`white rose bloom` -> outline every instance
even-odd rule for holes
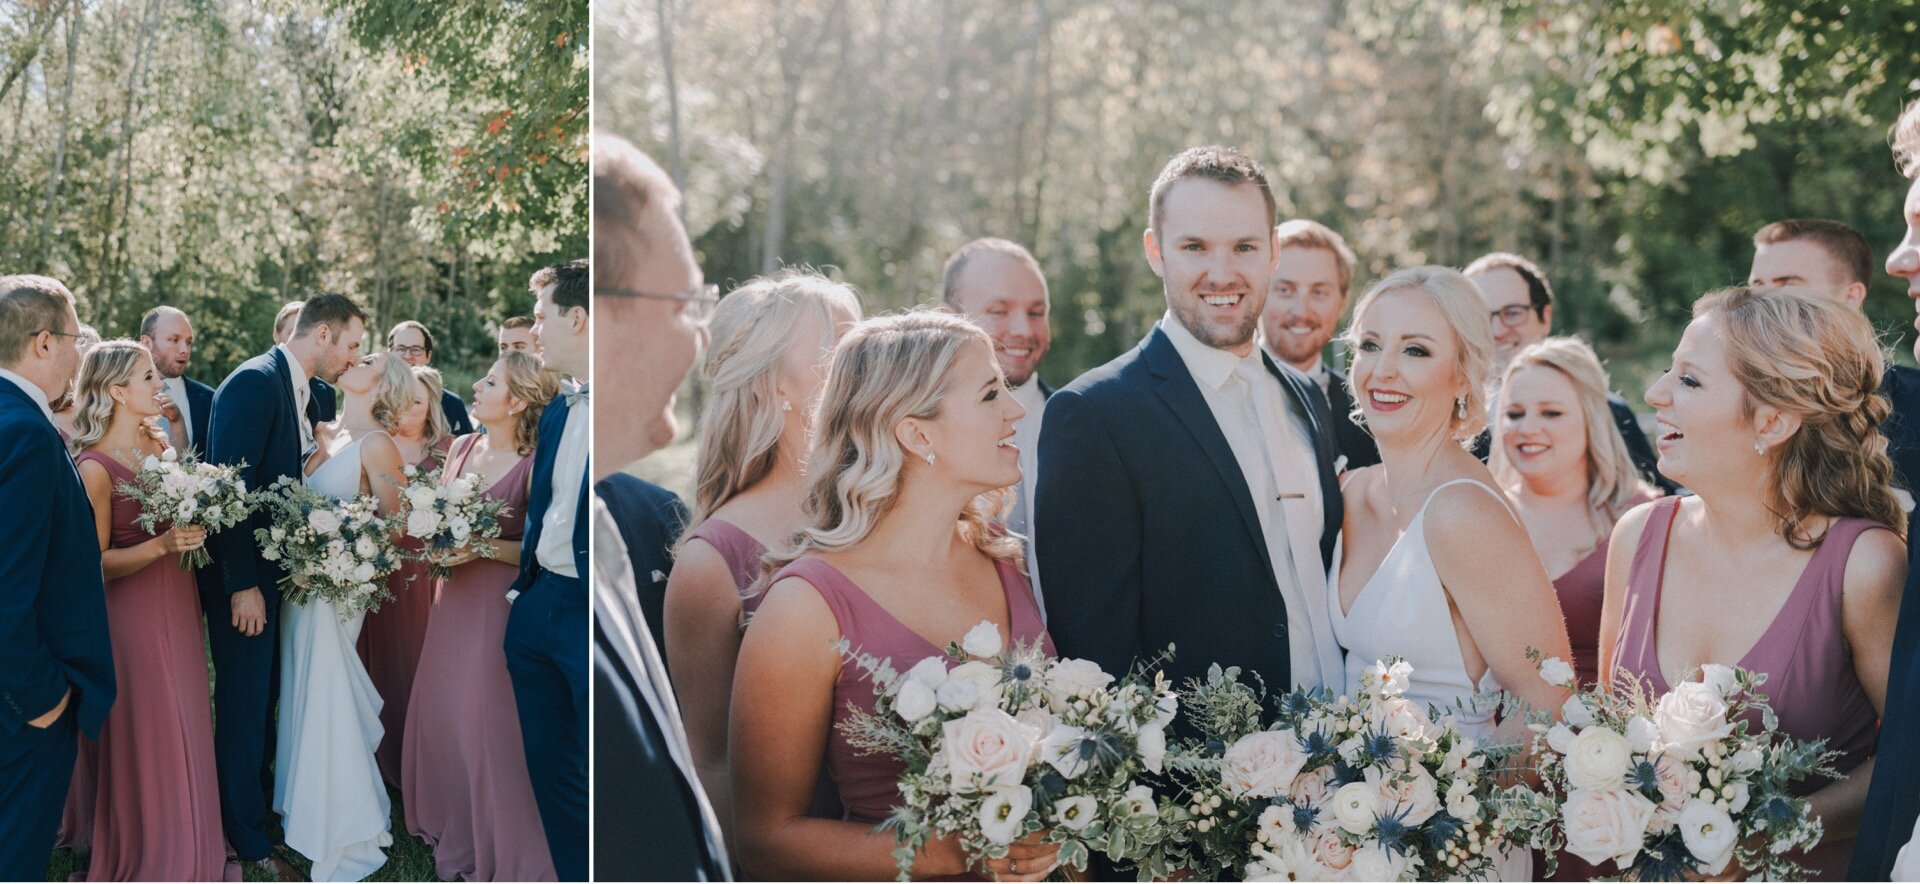
[[[1158,727],[1145,727],[1138,736],[1138,748],[1143,765],[1149,771],[1156,773],[1162,772],[1163,761],[1167,750],[1167,743],[1164,730]]]
[[[1380,793],[1375,783],[1361,781],[1347,784],[1335,792],[1333,798],[1334,821],[1344,830],[1357,835],[1366,833],[1372,829],[1382,810]]]
[[[1539,670],[1542,678],[1549,684],[1565,687],[1574,687],[1576,674],[1572,666],[1566,661],[1556,656],[1543,659],[1539,665]]]
[[[363,559],[372,558],[378,551],[377,545],[371,537],[367,536],[362,536],[356,541],[355,548],[355,553]]]
[[[1575,728],[1585,728],[1593,724],[1596,720],[1592,708],[1577,694],[1568,697],[1562,707],[1562,718],[1565,723]]]
[[[1059,722],[1054,715],[1044,708],[1035,707],[1024,710],[1014,717],[1025,727],[1036,744],[1036,750],[1040,747]]]
[[[1098,803],[1093,797],[1085,795],[1076,795],[1060,799],[1054,803],[1053,821],[1058,825],[1068,830],[1077,832],[1083,830],[1098,818]]]
[[[406,521],[406,533],[410,536],[418,538],[426,538],[434,534],[438,526],[438,518],[430,510],[414,509],[408,513]]]
[[[1648,825],[1657,807],[1638,793],[1622,789],[1600,791],[1573,789],[1563,806],[1562,813],[1567,839],[1566,850],[1595,866],[1612,859],[1620,870],[1626,870],[1641,851]]]
[[[939,707],[949,712],[966,712],[982,708],[984,695],[977,683],[973,681],[954,679],[944,683],[934,692]]]
[[[1738,681],[1734,668],[1715,663],[1707,663],[1702,666],[1702,682],[1715,688],[1723,699],[1730,700],[1739,692]]]
[[[1710,875],[1718,875],[1724,870],[1733,855],[1738,833],[1737,827],[1728,814],[1709,801],[1695,798],[1682,809],[1676,821],[1687,849],[1702,863],[1698,870]]]
[[[996,708],[973,710],[960,718],[942,724],[942,741],[953,788],[958,789],[974,786],[977,778],[979,787],[1012,786],[1021,783],[1027,771],[1032,749],[1030,736],[1022,725],[1010,715]]]
[[[1652,720],[1643,715],[1636,715],[1627,723],[1626,734],[1629,744],[1634,752],[1644,754],[1652,752],[1658,741],[1658,729]]]
[[[968,654],[977,658],[990,658],[999,654],[1002,648],[1002,642],[997,625],[989,621],[982,621],[967,632],[962,641],[962,649]]]
[[[894,710],[901,719],[909,723],[916,723],[933,712],[937,704],[935,693],[919,681],[907,680],[902,682],[894,699]]]
[[[1276,731],[1261,731],[1240,738],[1225,750],[1221,777],[1223,789],[1235,797],[1270,798],[1285,794],[1308,759],[1294,730],[1284,729]]]
[[[353,579],[364,583],[373,580],[376,575],[376,570],[373,564],[367,562],[363,562],[354,568],[352,573]]]
[[[954,668],[935,691],[943,707],[955,712],[988,707],[997,706],[1001,696],[1001,672],[997,667],[978,661],[969,661]]]
[[[430,509],[436,504],[437,496],[435,488],[424,486],[414,485],[408,487],[405,491],[405,496],[410,507],[417,509]]]
[[[904,679],[916,681],[929,689],[936,689],[947,680],[946,658],[942,656],[931,656],[922,659],[906,672]]]
[[[1356,850],[1353,855],[1351,869],[1355,881],[1400,881],[1411,869],[1412,857],[1409,853],[1390,851],[1375,843]]]
[[[1017,838],[1032,804],[1032,793],[1028,787],[1016,784],[995,789],[982,801],[978,818],[982,833],[992,843],[1002,845],[1009,844]]]
[[[1659,699],[1653,719],[1660,732],[1660,750],[1671,753],[1684,760],[1698,759],[1702,747],[1723,739],[1732,732],[1732,725],[1726,720],[1727,704],[1716,687],[1700,682],[1684,682]]]
[[[1113,677],[1091,661],[1073,658],[1062,658],[1051,662],[1046,670],[1045,681],[1054,712],[1063,712],[1068,700],[1077,697],[1091,697],[1106,689],[1113,681]]]
[[[171,463],[177,462],[179,456],[177,450],[169,447],[162,451],[161,457],[163,461]]]
[[[1626,738],[1609,728],[1595,726],[1581,731],[1571,742],[1564,761],[1569,783],[1574,789],[1602,790],[1623,788],[1623,779],[1632,765],[1632,750]]]
[[[308,516],[308,526],[317,533],[324,535],[330,535],[336,533],[339,529],[341,524],[338,515],[330,509],[315,509]]]
[[[1441,805],[1437,792],[1437,783],[1423,767],[1415,766],[1409,773],[1381,783],[1380,790],[1383,807],[1402,815],[1405,823],[1410,826],[1418,826],[1430,819],[1437,813]]]

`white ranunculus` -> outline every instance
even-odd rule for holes
[[[1113,681],[1113,677],[1091,661],[1074,658],[1061,658],[1050,662],[1045,677],[1045,681],[1054,711],[1059,712],[1063,711],[1068,700],[1077,697],[1089,697],[1106,689]]]
[[[1164,730],[1159,727],[1149,726],[1142,729],[1138,736],[1138,749],[1144,768],[1154,773],[1160,773],[1167,750],[1167,743]]]
[[[1554,751],[1563,755],[1569,751],[1575,735],[1574,731],[1563,724],[1554,724],[1547,733],[1547,740],[1550,748]]]
[[[1716,687],[1700,682],[1685,682],[1660,698],[1655,711],[1654,720],[1660,732],[1660,751],[1674,754],[1684,760],[1698,759],[1702,747],[1723,739],[1733,731],[1726,717],[1728,706]]]
[[[1634,752],[1644,754],[1652,752],[1658,741],[1658,728],[1652,720],[1643,715],[1636,715],[1627,723],[1626,734],[1630,746]]]
[[[1358,835],[1370,831],[1376,822],[1382,810],[1380,791],[1375,783],[1360,781],[1344,785],[1334,793],[1332,804],[1335,823],[1348,832]]]
[[[1707,663],[1702,665],[1702,682],[1711,686],[1718,692],[1722,699],[1730,701],[1739,691],[1738,680],[1733,668],[1718,663]]]
[[[1709,801],[1696,798],[1687,803],[1676,820],[1687,848],[1701,864],[1698,870],[1709,875],[1718,875],[1724,870],[1733,855],[1738,833],[1737,827],[1727,813]]]
[[[1391,851],[1377,844],[1371,844],[1353,851],[1351,868],[1355,881],[1399,881],[1410,869],[1412,858],[1411,853]]]
[[[1593,724],[1596,720],[1593,710],[1578,694],[1568,696],[1562,707],[1562,720],[1568,725],[1575,728],[1585,728]]]
[[[353,579],[363,583],[371,581],[375,578],[377,571],[373,564],[366,562],[362,562],[353,569],[352,574]]]
[[[1610,728],[1596,726],[1586,728],[1572,740],[1564,761],[1569,783],[1573,788],[1601,791],[1623,787],[1623,779],[1632,765],[1632,750],[1626,738]]]
[[[1556,656],[1547,658],[1540,662],[1539,669],[1542,678],[1549,684],[1570,688],[1575,686],[1576,673],[1572,666],[1566,661]]]
[[[937,700],[934,692],[919,681],[906,680],[901,683],[894,699],[894,710],[901,719],[909,723],[916,723],[934,711],[937,705]]]
[[[417,509],[409,512],[405,528],[407,535],[417,538],[426,538],[434,534],[438,526],[438,518],[431,510]]]
[[[1648,823],[1652,819],[1656,806],[1638,793],[1624,789],[1600,790],[1573,789],[1563,806],[1562,812],[1567,838],[1566,850],[1596,866],[1608,860],[1614,861],[1619,869],[1624,870],[1631,865],[1643,846]]]
[[[1028,787],[1016,784],[993,789],[981,803],[978,820],[983,834],[991,843],[1002,845],[1009,844],[1018,837],[1032,804],[1032,793]]]
[[[1223,757],[1222,786],[1229,794],[1237,797],[1264,798],[1276,797],[1286,793],[1308,759],[1294,731],[1283,729],[1275,731],[1261,731],[1242,737],[1227,748]]]
[[[314,509],[308,516],[308,526],[314,531],[322,535],[331,535],[338,531],[341,523],[337,514],[330,509]]]
[[[174,463],[178,461],[179,455],[176,449],[169,447],[164,449],[161,455],[162,460],[169,463]]]
[[[1081,831],[1096,820],[1098,815],[1098,803],[1093,797],[1085,795],[1076,795],[1058,799],[1053,806],[1053,818],[1055,824],[1070,831]]]
[[[947,680],[947,659],[943,656],[931,656],[922,659],[906,672],[904,679],[918,682],[930,690],[936,689]]]
[[[943,749],[948,765],[953,789],[1019,785],[1027,772],[1032,747],[1030,734],[1015,718],[996,708],[975,709],[962,717],[942,723]]]
[[[999,654],[1002,648],[1002,640],[997,626],[992,621],[982,621],[968,631],[962,641],[962,649],[968,654],[977,658],[990,658]]]
[[[431,509],[435,504],[438,496],[434,488],[420,485],[413,485],[406,488],[404,493],[409,507],[416,509]]]
[[[372,558],[378,552],[377,545],[371,537],[363,536],[356,541],[355,547],[355,551],[358,556],[364,559]]]
[[[1089,734],[1087,730],[1076,726],[1056,725],[1044,740],[1041,756],[1064,777],[1069,780],[1076,780],[1091,768],[1091,760],[1083,755],[1081,749]]]

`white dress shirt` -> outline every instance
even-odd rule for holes
[[[286,345],[280,344],[275,347],[281,352],[289,367],[291,388],[296,407],[297,420],[300,429],[302,457],[314,446],[314,429],[307,413],[307,408],[311,395],[308,376],[301,362]]]
[[[1015,489],[1016,497],[1008,517],[1008,529],[1025,536],[1024,540],[1027,569],[1035,602],[1045,623],[1046,613],[1035,555],[1036,547],[1032,535],[1034,489],[1037,478],[1037,452],[1046,399],[1039,387],[1038,376],[1036,372],[1024,383],[1012,389],[1013,397],[1026,409],[1026,413],[1015,425],[1015,437],[1022,477]]]
[[[17,386],[26,393],[31,400],[37,405],[51,424],[53,416],[46,393],[39,386],[20,375],[4,368],[0,368],[0,380],[5,380]]]
[[[1287,611],[1290,658],[1295,687],[1343,686],[1345,672],[1327,608],[1326,575],[1318,549],[1325,518],[1310,424],[1293,410],[1279,380],[1266,369],[1261,348],[1254,347],[1245,358],[1201,343],[1169,312],[1160,324],[1189,371],[1232,450],[1253,501]]]
[[[570,406],[556,453],[549,503],[542,520],[541,534],[536,553],[538,564],[544,569],[567,577],[580,578],[573,554],[574,522],[579,505],[581,488],[588,465],[589,404],[585,399]]]
[[[182,421],[181,433],[190,446],[198,446],[202,440],[192,438],[192,418],[184,377],[176,377],[162,379],[162,388],[178,409]],[[172,429],[166,422],[166,418],[162,417],[161,421],[164,429]]]

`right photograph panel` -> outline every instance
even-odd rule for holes
[[[593,874],[597,880],[1433,880],[1920,879],[1920,666],[1920,604],[1906,605],[1920,420],[1913,309],[1920,296],[1920,48],[1877,38],[1911,29],[1911,9],[1855,5],[1843,27],[1782,5],[1416,1],[1191,4],[1062,0],[593,0],[593,513]]]

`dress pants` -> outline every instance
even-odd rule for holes
[[[0,734],[0,881],[44,881],[74,768],[78,747],[77,704],[70,700],[68,708],[46,729],[23,724],[14,734]]]
[[[262,588],[266,609],[265,629],[257,636],[247,637],[232,626],[231,596],[225,592],[201,594],[214,672],[214,738],[223,830],[235,854],[243,861],[256,861],[272,855],[273,847],[270,837],[272,776],[269,766],[275,743],[273,712],[278,692],[278,634],[280,626],[280,594],[277,588]]]
[[[588,722],[587,605],[584,581],[544,571],[514,601],[503,644],[513,685],[530,777],[558,879],[565,881],[586,881],[588,870],[588,779],[587,726]]]

